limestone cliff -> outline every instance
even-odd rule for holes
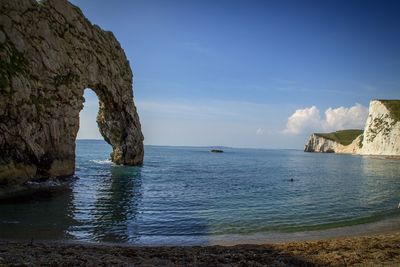
[[[317,152],[330,153],[334,153],[337,148],[340,144],[332,140],[319,136],[316,134],[312,134],[309,139],[305,147],[304,151],[307,152]]]
[[[362,142],[362,130],[344,130],[327,134],[317,133],[312,134],[309,139],[305,147],[304,151],[307,152],[338,153],[350,153],[354,154],[359,152]]]
[[[369,113],[365,128],[362,133],[355,130],[345,130],[327,134],[312,134],[307,143],[304,151],[309,152],[321,152],[344,153],[372,155],[400,156],[400,100],[374,100],[370,102]]]
[[[0,186],[19,184],[32,179],[47,178],[70,175],[74,173],[75,165],[75,141],[79,127],[79,113],[83,106],[83,90],[90,87],[99,97],[100,107],[97,119],[100,131],[106,141],[111,144],[113,151],[111,157],[114,163],[133,165],[141,164],[143,160],[143,137],[138,115],[133,101],[132,74],[129,63],[119,43],[111,32],[104,31],[89,22],[79,9],[65,0],[44,0],[38,2],[34,0],[0,0],[0,159]]]
[[[370,102],[369,113],[364,132],[363,146],[360,152],[361,154],[370,155],[400,155],[400,119],[397,117],[400,112],[400,100],[375,100]]]

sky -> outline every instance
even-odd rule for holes
[[[302,149],[311,132],[331,131],[349,128],[363,128],[367,117],[369,101],[373,99],[400,99],[400,1],[337,0],[313,1],[284,0],[280,1],[206,1],[145,0],[141,1],[70,0],[77,5],[91,22],[106,30],[112,31],[121,44],[129,60],[134,73],[134,100],[139,113],[146,144],[155,145],[222,146],[262,148],[286,148]],[[98,109],[98,99],[92,91],[85,90],[85,106],[80,115],[81,119],[78,138],[91,139],[101,139],[95,120]]]

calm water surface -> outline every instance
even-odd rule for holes
[[[286,233],[326,229],[377,221],[387,218],[397,218],[400,214],[397,206],[400,200],[400,160],[395,160],[346,155],[305,153],[301,151],[289,150],[225,149],[225,153],[210,153],[208,148],[145,146],[145,163],[143,167],[115,166],[108,159],[112,148],[103,141],[77,141],[77,165],[76,176],[80,178],[70,183],[63,190],[43,195],[29,200],[0,204],[0,238],[51,239],[65,239],[96,242],[117,242],[147,244],[177,243],[182,244],[206,244],[212,237],[249,235],[263,233]]]

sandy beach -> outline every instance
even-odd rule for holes
[[[145,266],[397,266],[400,262],[400,231],[390,233],[314,241],[293,242],[276,244],[251,245],[246,244],[231,246],[175,246],[153,247],[140,247],[123,245],[95,244],[75,244],[59,242],[40,242],[0,241],[0,266]]]

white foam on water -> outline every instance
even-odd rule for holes
[[[91,160],[89,161],[97,164],[108,165],[110,165],[114,163],[109,159],[105,159],[107,160]]]

